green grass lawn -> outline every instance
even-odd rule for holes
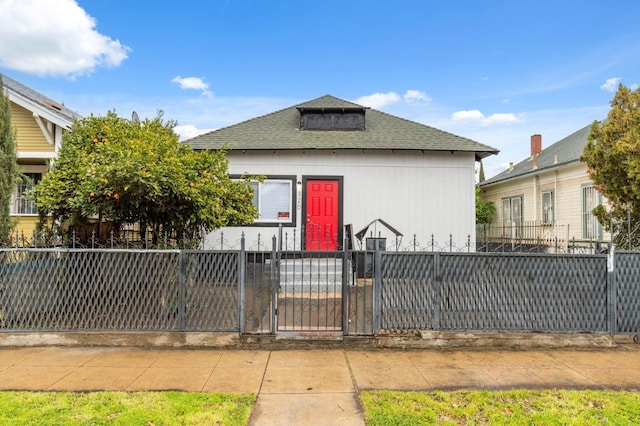
[[[389,391],[366,391],[361,393],[367,426],[390,425],[427,425],[431,424],[452,425],[634,425],[640,424],[640,392],[615,391],[517,390],[515,391],[495,391],[411,392]]]
[[[363,391],[360,396],[363,403],[366,424],[370,426],[383,425],[530,425],[640,425],[640,392],[616,391],[518,390],[493,392],[488,391],[416,392],[386,391]],[[149,426],[172,425],[246,425],[256,400],[256,395],[183,392],[92,392],[88,393],[68,392],[0,392],[0,425],[136,425]]]
[[[0,425],[144,425],[246,425],[256,399],[256,395],[178,392],[96,392],[88,393],[66,392],[0,392]]]

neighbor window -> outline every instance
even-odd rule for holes
[[[519,196],[515,196],[502,199],[502,209],[503,231],[503,236],[513,238],[519,236],[521,231],[520,229],[523,217],[522,210],[522,195]]]
[[[599,205],[601,200],[600,195],[592,184],[586,184],[582,186],[582,192],[581,196],[582,200],[582,239],[596,240],[601,237],[601,227],[596,217],[592,213],[593,209]]]
[[[542,225],[548,225],[553,224],[555,219],[554,215],[555,205],[554,193],[552,190],[542,191]]]
[[[515,197],[504,198],[502,199],[503,213],[502,217],[505,224],[515,223],[519,225],[522,221],[523,217],[522,212],[522,196],[513,196]]]
[[[11,214],[18,215],[33,215],[37,214],[37,209],[35,201],[26,198],[26,192],[35,186],[42,178],[42,173],[23,173],[22,181],[17,185],[13,195],[13,205],[11,210]]]
[[[292,223],[293,219],[293,181],[286,179],[266,179],[262,182],[253,181],[249,184],[254,188],[253,202],[259,213],[259,218],[255,221],[258,223],[268,223],[272,222],[281,223]]]

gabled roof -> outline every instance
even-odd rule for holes
[[[14,80],[3,74],[0,74],[4,88],[10,100],[15,103],[31,111],[53,123],[59,126],[69,129],[75,118],[80,118],[80,115],[61,104],[26,86]]]
[[[532,157],[528,158],[515,165],[512,170],[508,169],[491,178],[487,179],[479,185],[486,186],[497,183],[502,182],[532,174],[538,173],[563,166],[580,162],[580,158],[588,141],[591,124],[560,140],[547,148],[543,149],[536,158],[535,162],[537,167],[535,169]]]
[[[404,119],[337,98],[330,95],[325,96],[201,135],[183,142],[197,150],[210,149],[219,149],[225,146],[232,150],[279,150],[302,149],[384,149],[474,152],[479,159],[498,153],[496,149],[478,142],[430,127],[419,123]],[[316,130],[299,130],[300,122],[300,110],[323,108],[352,110],[356,108],[365,110],[365,130],[338,131]]]

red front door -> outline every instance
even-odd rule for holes
[[[338,250],[338,238],[339,232],[338,223],[339,186],[337,180],[306,180],[306,227],[305,231],[306,235],[306,250]]]

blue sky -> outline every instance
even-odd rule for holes
[[[134,110],[142,117],[152,117],[161,109],[165,118],[179,121],[176,129],[183,138],[225,126],[327,94],[331,94],[496,147],[502,152],[485,160],[487,178],[529,155],[530,135],[540,132],[545,147],[598,119],[605,118],[618,83],[636,88],[640,81],[640,2],[633,0],[612,1],[536,0],[363,1],[209,0],[194,1],[68,0],[0,0],[0,71],[84,115],[105,115],[110,109],[128,118]]]

